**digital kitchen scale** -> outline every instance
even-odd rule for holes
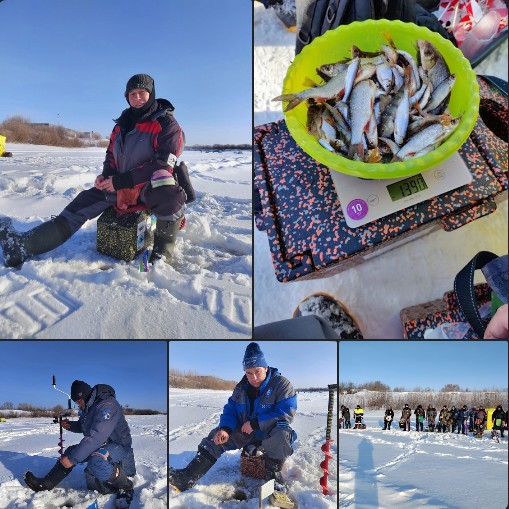
[[[346,222],[349,227],[355,228],[403,209],[465,185],[472,181],[472,176],[462,157],[457,152],[438,166],[410,177],[396,179],[380,180],[363,179],[351,176],[331,169],[331,174],[338,197],[343,209]]]

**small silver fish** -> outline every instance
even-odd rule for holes
[[[431,83],[435,90],[443,80],[449,77],[450,73],[448,66],[444,59],[437,49],[428,41],[422,40],[418,40],[417,43],[419,50],[420,63],[425,71],[428,79]]]

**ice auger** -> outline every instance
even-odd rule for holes
[[[325,455],[324,460],[320,464],[321,469],[323,470],[324,474],[320,479],[320,483],[324,495],[332,494],[328,488],[329,464],[329,459],[333,457],[330,453],[330,445],[333,441],[331,438],[331,433],[333,417],[334,397],[334,391],[338,389],[338,384],[330,384],[328,386],[329,394],[327,419],[326,436],[326,440],[321,449]]]
[[[60,438],[58,443],[59,447],[59,453],[61,457],[64,451],[63,446],[64,438],[63,440],[63,435],[62,418],[71,415],[71,396],[63,391],[56,387],[56,378],[54,374],[52,384],[54,389],[64,394],[68,397],[68,408],[65,412],[61,413],[57,416],[55,416],[53,421],[55,424],[59,422],[60,430]]]

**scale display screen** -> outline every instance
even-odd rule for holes
[[[390,197],[393,202],[415,194],[428,188],[428,187],[421,173],[408,178],[391,184],[386,187],[389,193]]]

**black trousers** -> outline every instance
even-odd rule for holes
[[[72,234],[79,230],[87,220],[93,219],[97,217],[107,208],[116,204],[116,194],[102,190],[93,187],[93,188],[80,192],[65,208],[61,213],[60,216],[66,219],[70,226]],[[170,220],[176,220],[182,216],[184,208],[182,199],[180,195],[182,189],[178,186],[171,186],[167,185],[153,189],[149,186],[145,188],[140,196],[139,203],[145,205],[159,219]]]

